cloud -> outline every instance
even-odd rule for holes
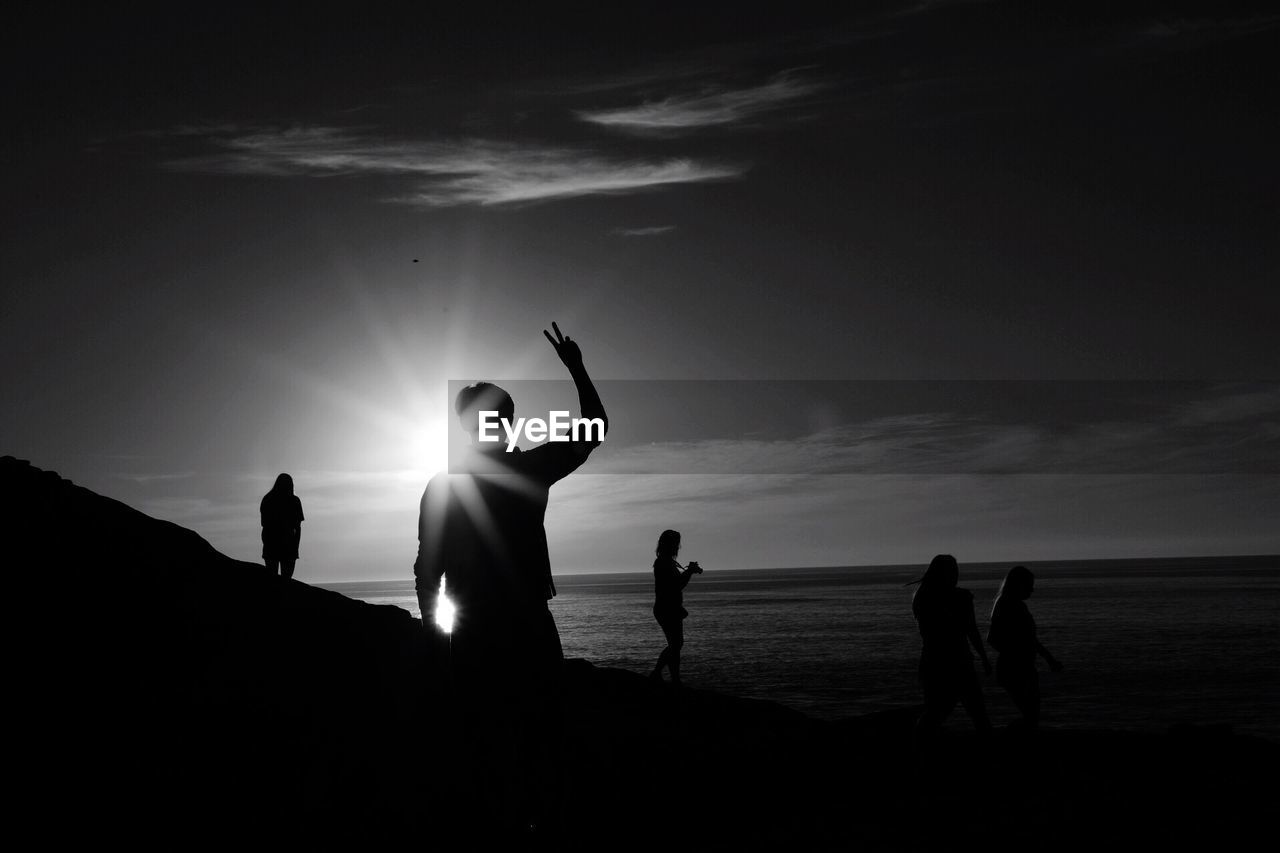
[[[979,475],[1034,474],[1259,474],[1280,472],[1279,395],[1274,385],[1212,390],[1189,402],[1169,401],[1145,411],[1135,409],[1119,415],[1095,414],[1081,420],[1064,419],[1060,413],[1046,417],[999,417],[979,412],[921,411],[839,423],[798,436],[770,439],[745,436],[720,436],[682,440],[640,440],[603,449],[592,474],[747,474],[811,476],[844,474]]]
[[[642,570],[658,531],[670,526],[684,531],[690,555],[704,559],[711,568],[922,563],[937,552],[957,553],[964,560],[1076,559],[1212,553],[1274,553],[1277,539],[1264,519],[1274,516],[1280,500],[1274,477],[1242,475],[1178,477],[1150,474],[1051,474],[1013,477],[979,474],[850,474],[831,476],[694,475],[571,477],[556,486],[546,520],[557,571]]]
[[[120,474],[114,475],[121,479],[126,480],[142,485],[153,483],[161,483],[188,479],[197,475],[191,471],[163,473]]]
[[[531,146],[482,140],[396,140],[374,135],[371,131],[326,127],[306,127],[209,138],[220,150],[213,154],[173,159],[163,164],[171,170],[207,173],[320,178],[371,175],[400,175],[412,181],[411,188],[385,200],[420,207],[484,206],[536,202],[592,195],[633,193],[675,185],[736,179],[746,172],[746,166],[685,158],[649,159],[622,159],[570,147]]]
[[[985,5],[992,0],[917,0],[917,2],[909,2],[903,8],[886,13],[890,17],[906,17],[923,14],[928,14],[940,9],[956,6],[962,6]]]
[[[560,97],[584,95],[595,95],[600,93],[642,89],[670,85],[679,81],[686,81],[726,72],[726,66],[703,55],[696,55],[611,74],[605,73],[592,74],[589,78],[552,78],[534,83],[522,83],[516,90],[522,94]]]
[[[618,236],[629,237],[644,237],[661,235],[675,230],[676,226],[672,225],[665,226],[653,226],[633,228],[616,228],[612,229],[611,233]]]
[[[1218,395],[1196,400],[1183,406],[1180,411],[1179,424],[1189,426],[1231,423],[1241,421],[1254,421],[1256,426],[1261,422],[1274,428],[1280,421],[1280,387],[1265,385],[1241,390],[1227,389]]]
[[[1268,31],[1280,25],[1280,14],[1264,13],[1258,15],[1239,17],[1201,18],[1182,17],[1161,19],[1147,24],[1142,30],[1142,34],[1159,40],[1188,40],[1194,44],[1197,40],[1220,39],[1230,39]]]
[[[773,111],[810,95],[822,88],[820,84],[799,78],[790,73],[781,73],[762,85],[735,89],[712,87],[693,94],[674,95],[638,106],[612,109],[576,111],[576,115],[582,121],[622,132],[641,134],[670,134],[691,132],[702,128],[733,125],[766,112]]]

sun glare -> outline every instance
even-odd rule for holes
[[[437,626],[446,633],[452,633],[456,612],[456,607],[447,597],[445,593],[445,580],[442,576],[440,584],[435,615],[435,621]]]
[[[447,426],[441,418],[432,418],[413,437],[410,457],[413,461],[413,469],[428,478],[433,475],[448,468],[449,460],[449,438]]]

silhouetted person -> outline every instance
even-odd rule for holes
[[[912,607],[923,642],[919,671],[926,708],[917,723],[917,733],[928,737],[936,733],[958,702],[963,704],[979,733],[986,734],[990,729],[981,687],[974,671],[970,645],[978,652],[987,675],[992,670],[976,622],[972,592],[958,587],[958,563],[952,555],[936,555],[921,580],[913,598]]]
[[[651,678],[661,682],[663,667],[669,669],[674,686],[681,686],[680,667],[680,655],[684,640],[683,621],[689,614],[683,606],[683,590],[694,574],[702,573],[702,569],[696,561],[691,561],[687,568],[681,566],[675,559],[679,552],[681,543],[681,533],[669,529],[662,532],[658,540],[653,568],[655,581],[655,601],[653,612],[663,632],[667,644],[660,654]]]
[[[473,443],[458,473],[439,473],[429,482],[420,506],[418,557],[414,569],[424,624],[430,625],[442,575],[446,593],[457,609],[450,639],[451,668],[463,719],[481,763],[474,772],[499,776],[499,789],[483,791],[486,807],[504,820],[518,817],[528,825],[546,816],[554,775],[551,752],[558,735],[562,653],[558,631],[547,603],[555,594],[543,521],[550,487],[580,466],[599,443],[599,435],[580,433],[574,441],[547,442],[530,450],[508,452],[505,442],[479,442],[480,412],[495,411],[505,420],[514,421],[514,403],[508,392],[488,382],[462,388],[455,401],[455,411]],[[579,347],[553,324],[556,336],[544,332],[574,380],[583,417],[600,419],[607,429],[606,413],[583,363]]]
[[[1031,596],[1034,586],[1034,576],[1026,567],[1018,565],[1009,570],[1002,584],[992,610],[988,641],[999,653],[996,666],[997,682],[1007,691],[1022,715],[1022,722],[1028,729],[1034,729],[1039,723],[1041,701],[1036,663],[1036,655],[1043,656],[1051,670],[1058,673],[1062,666],[1038,640],[1034,621],[1024,601]]]
[[[288,473],[280,473],[270,491],[263,498],[260,505],[260,513],[262,529],[263,558],[267,567],[273,575],[278,573],[286,579],[291,578],[299,555],[300,527],[304,517],[300,500],[294,493],[293,481]]]

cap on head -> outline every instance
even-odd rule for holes
[[[514,401],[506,391],[497,385],[486,382],[478,382],[468,385],[460,390],[455,399],[454,408],[462,426],[466,431],[474,435],[479,432],[479,413],[485,411],[498,411],[499,418],[514,421]]]

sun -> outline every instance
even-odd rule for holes
[[[449,433],[445,419],[434,416],[410,433],[406,456],[411,462],[411,468],[420,476],[428,479],[436,473],[447,470],[449,463]]]

